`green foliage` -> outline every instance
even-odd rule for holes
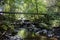
[[[14,26],[9,23],[8,21],[0,22],[3,24],[0,25],[0,29],[1,28],[4,30],[8,30],[9,29],[14,30]]]
[[[0,25],[0,29],[8,30],[10,28],[11,30],[14,30],[14,25],[10,25],[10,23],[13,23],[15,20],[20,20],[22,18],[28,19],[31,20],[32,22],[39,22],[39,27],[45,27],[46,29],[50,29],[50,26],[52,28],[52,27],[57,27],[60,26],[60,1],[58,1],[56,0],[56,4],[52,5],[53,3],[52,4],[49,4],[50,3],[49,0],[46,1],[46,0],[19,0],[17,1],[17,0],[3,0],[3,2],[0,2],[0,6],[4,6],[3,9],[4,12],[22,12],[22,13],[31,13],[31,14],[17,14],[17,13],[16,14],[10,14],[8,13],[8,14],[3,14],[5,18],[4,20],[5,21],[2,26]],[[23,29],[18,32],[18,35],[24,38],[27,36],[28,32],[27,33],[25,29]],[[36,13],[40,15],[32,15],[32,13]],[[31,34],[32,36],[34,36],[34,33]],[[3,18],[2,16],[1,18]],[[4,5],[3,4],[4,3]],[[49,6],[49,5],[51,5]],[[56,10],[54,11],[54,10]],[[56,11],[56,13],[55,12]],[[52,2],[52,1],[51,1]],[[49,3],[48,2],[49,2]],[[48,4],[47,3],[48,3]],[[1,20],[1,19],[0,19]]]
[[[21,29],[18,33],[19,37],[24,38],[26,38],[28,35],[28,31],[25,29]]]

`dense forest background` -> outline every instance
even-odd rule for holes
[[[44,27],[45,29],[52,29],[53,27],[60,27],[60,0],[0,0],[0,34],[1,35],[0,38],[2,38],[4,34],[5,35],[5,33],[8,33],[9,34],[9,33],[13,33],[16,28],[18,29],[17,27],[21,25],[19,25],[17,26],[17,24],[15,22],[18,21],[18,23],[20,23],[20,21],[19,20],[23,19],[23,20],[30,20],[30,22],[32,22],[32,23],[37,23],[38,25],[35,27],[40,28],[40,27]],[[21,33],[22,37],[25,37],[26,36],[26,34],[32,35],[33,34],[34,36],[36,35],[34,35],[36,33],[32,32],[32,33],[25,31],[25,29],[23,29],[23,32],[20,30],[20,31],[18,31],[18,35],[20,35]],[[40,40],[45,40],[45,39],[40,39]],[[37,36],[38,36],[38,33]],[[40,36],[38,37],[39,38]],[[48,40],[46,39],[46,40]],[[16,26],[16,27],[15,27]],[[22,33],[21,32],[22,32]],[[30,34],[29,33],[30,33]]]

